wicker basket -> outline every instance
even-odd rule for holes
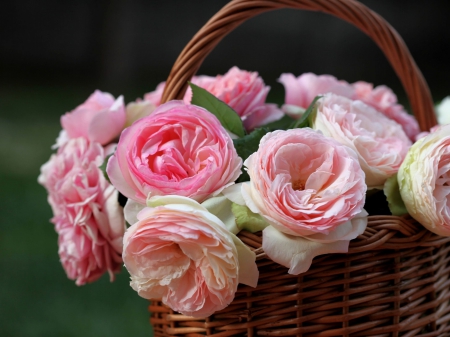
[[[335,254],[316,257],[309,271],[299,276],[288,275],[287,269],[270,260],[262,250],[260,233],[253,234],[242,231],[239,236],[256,253],[260,276],[257,288],[240,285],[233,302],[225,309],[207,318],[201,319],[184,316],[174,312],[158,301],[152,301],[148,309],[152,314],[150,321],[154,328],[155,336],[352,336],[450,336],[450,238],[437,236],[427,230],[409,216],[399,217],[388,215],[369,216],[369,223],[365,233],[350,243],[348,254]],[[350,0],[282,0],[276,1],[234,0],[213,17],[194,37],[178,58],[167,81],[163,101],[182,98],[189,79],[195,74],[204,58],[227,33],[249,18],[266,11],[282,8],[293,8],[320,11],[334,15],[355,25],[373,39],[383,51],[399,77],[408,95],[412,107],[422,129],[428,129],[436,124],[431,97],[427,85],[400,37],[384,20],[361,4]]]

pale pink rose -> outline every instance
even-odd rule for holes
[[[192,78],[192,83],[208,91],[227,104],[234,109],[243,121],[244,125],[247,130],[251,130],[257,127],[277,120],[283,117],[283,112],[274,104],[269,104],[265,103],[270,87],[265,85],[264,82],[257,72],[250,72],[233,67],[225,74],[214,77],[204,76],[200,76]],[[146,94],[143,98],[159,106],[160,100],[164,89],[165,83],[158,84],[156,91]],[[189,87],[184,98],[185,103],[190,103],[192,96],[192,92]]]
[[[365,198],[366,186],[364,182],[364,175],[354,151],[312,129],[304,128],[284,131],[280,130],[268,134],[262,138],[258,151],[250,156],[245,162],[251,182],[242,184],[239,196],[235,187],[231,187],[224,191],[225,196],[237,204],[244,204],[254,213],[261,215],[268,225],[264,228],[262,247],[267,255],[274,261],[289,268],[289,273],[297,275],[308,270],[315,256],[330,253],[343,253],[348,251],[349,242],[365,231],[367,224],[367,214],[363,208]]]
[[[102,164],[105,156],[104,150],[99,143],[89,142],[83,138],[70,139],[66,144],[59,148],[57,154],[53,155],[47,163],[42,166],[38,181],[46,188],[49,194],[48,199],[54,214],[52,221],[59,236],[59,252],[62,264],[69,278],[75,280],[78,286],[98,279],[103,273],[108,272],[112,282],[115,273],[120,271],[122,262],[121,256],[122,248],[121,242],[125,229],[122,209],[118,203],[118,192],[107,181],[98,166]]]
[[[61,125],[66,132],[69,138],[75,138],[82,137],[95,142],[105,145],[115,139],[120,133],[124,127],[126,118],[123,97],[121,96],[115,100],[111,94],[96,90],[85,102],[72,111],[67,113],[61,117]]]
[[[420,130],[418,123],[414,116],[408,114],[401,105],[397,104],[397,98],[391,89],[386,86],[382,85],[375,87],[374,89],[371,83],[360,81],[353,84],[355,91],[355,95],[353,99],[362,101],[368,105],[374,107],[377,111],[381,112],[386,116],[401,125],[404,131],[411,140],[415,139]]]
[[[252,154],[245,162],[250,178],[250,184],[244,184],[242,192],[247,205],[254,213],[259,213],[265,217],[272,226],[287,234],[299,236],[309,236],[319,233],[328,234],[361,212],[365,199],[366,186],[364,182],[364,173],[359,164],[356,154],[350,149],[316,131],[307,128],[283,131],[279,130],[268,134],[262,138],[258,151]]]
[[[410,146],[411,142],[400,125],[376,110],[360,101],[354,101],[350,99],[332,94],[327,94],[318,101],[317,111],[314,115],[313,128],[319,130],[326,136],[331,137],[354,150],[357,154],[362,168],[366,176],[366,183],[369,188],[381,187],[388,178],[397,172]]]
[[[316,96],[328,93],[333,93],[350,98],[354,96],[355,90],[350,84],[342,80],[338,80],[334,77],[330,75],[316,75],[312,73],[305,73],[297,77],[289,73],[283,73],[280,77],[278,81],[284,85],[285,91],[285,105],[287,105],[287,113],[292,110],[292,106],[299,107],[304,109],[308,108]]]
[[[228,306],[233,299],[239,282],[255,287],[258,279],[258,272],[255,262],[255,254],[242,244],[239,239],[228,231],[222,221],[193,200],[185,197],[169,196],[150,199],[150,203],[154,203],[159,206],[152,208],[144,208],[137,216],[138,222],[129,227],[124,236],[123,260],[131,276],[131,286],[141,296],[148,299],[162,299],[163,303],[174,310],[190,316],[205,317]]]
[[[450,236],[450,123],[439,127],[427,136],[417,141],[410,149],[398,173],[398,180],[401,196],[407,209],[409,214],[413,217],[425,227],[432,232],[442,236]]]
[[[137,121],[131,126],[123,131],[115,153],[108,162],[107,171],[113,185],[125,196],[144,205],[148,195],[166,195],[170,194],[190,197],[200,202],[212,195],[218,194],[221,190],[230,185],[239,177],[242,160],[238,157],[231,138],[215,116],[204,109],[193,105],[188,105],[180,101],[171,101],[158,107],[152,114]]]

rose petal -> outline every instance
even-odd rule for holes
[[[222,195],[221,196],[213,197],[206,200],[201,204],[204,207],[212,214],[216,216],[224,223],[226,227],[231,233],[236,234],[239,232],[239,228],[236,225],[235,217],[231,209],[232,202],[227,198]]]
[[[233,241],[236,247],[238,253],[239,267],[239,283],[241,283],[252,287],[256,287],[258,282],[259,276],[259,272],[257,266],[255,262],[256,257],[255,253],[250,250],[236,235],[232,235]]]
[[[124,208],[124,215],[125,219],[128,223],[128,224],[132,225],[138,221],[137,214],[145,208],[145,205],[143,205],[131,199],[128,199]]]
[[[301,237],[288,235],[279,231],[272,226],[270,226],[263,230],[263,243],[262,247],[269,258],[278,263],[288,268],[289,268],[288,274],[298,275],[305,272],[310,268],[313,258],[319,255],[334,253],[344,253],[348,252],[349,240],[336,241],[331,243],[323,243],[311,241]]]

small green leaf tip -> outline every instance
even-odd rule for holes
[[[232,202],[231,209],[236,219],[235,221],[237,226],[240,230],[246,230],[253,233],[259,231],[263,230],[265,228],[270,225],[261,215],[251,212],[247,206],[239,205]]]
[[[270,131],[268,128],[257,128],[249,134],[241,138],[233,140],[233,143],[239,157],[244,161],[252,154],[257,151],[258,151],[260,142],[263,137]],[[244,169],[243,172],[237,181],[240,182],[249,181],[250,179],[246,171]]]
[[[401,197],[399,186],[398,182],[397,173],[387,179],[384,185],[383,191],[387,199],[389,208],[392,214],[396,216],[400,216],[408,213],[405,205]]]
[[[300,128],[311,127],[312,125],[312,121],[310,117],[313,117],[312,113],[316,111],[316,104],[319,99],[323,97],[324,96],[316,96],[308,108],[299,120],[295,121],[291,126],[290,128],[294,129],[295,128]]]
[[[102,172],[106,180],[111,184],[111,182],[108,175],[106,170],[109,159],[113,154],[110,154],[105,158],[103,162],[99,167],[99,168]]]
[[[242,121],[240,117],[232,108],[222,101],[204,89],[199,87],[194,84],[189,82],[189,84],[192,89],[193,94],[191,104],[199,106],[204,108],[216,116],[224,128],[231,132],[239,137],[245,137],[245,130]]]

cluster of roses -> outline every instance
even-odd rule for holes
[[[307,271],[314,257],[321,254],[347,252],[350,241],[363,233],[367,225],[367,212],[363,209],[367,189],[380,189],[398,175],[399,189],[408,211],[431,230],[443,235],[450,235],[450,224],[447,203],[450,154],[450,127],[442,127],[411,145],[420,132],[416,120],[405,112],[390,89],[384,86],[375,87],[365,82],[350,84],[327,75],[305,74],[297,77],[284,73],[279,79],[287,91],[283,108],[265,102],[269,89],[258,75],[234,67],[226,75],[214,77],[202,76],[192,78],[192,83],[229,105],[239,122],[229,122],[223,116],[191,103],[194,90],[188,89],[183,101],[161,102],[164,82],[141,100],[124,106],[122,98],[115,100],[108,94],[97,91],[83,104],[60,119],[63,129],[57,142],[58,150],[42,168],[39,182],[47,188],[54,216],[52,220],[59,235],[59,254],[68,276],[81,284],[95,280],[107,271],[112,275],[119,270],[122,259],[131,276],[131,286],[144,298],[159,298],[174,310],[198,317],[207,316],[227,306],[233,299],[239,282],[256,287],[258,276],[255,255],[236,235],[240,230],[263,231],[263,249],[272,260],[289,268],[289,273],[298,274]],[[111,153],[106,169],[111,185],[99,168]],[[123,210],[119,204],[117,190],[128,199]],[[131,226],[126,230],[124,217]]]

